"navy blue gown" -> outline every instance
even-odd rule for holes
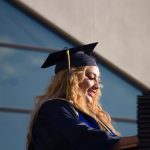
[[[28,150],[108,150],[121,138],[109,132],[100,130],[98,125],[94,119],[88,115],[76,109],[75,108],[71,103],[65,100],[55,99],[56,100],[51,100],[44,103],[41,107],[39,111],[35,122],[33,126],[32,133],[32,139],[30,144]]]

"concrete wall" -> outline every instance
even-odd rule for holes
[[[29,7],[60,28],[78,40],[84,43],[89,43],[97,41],[100,42],[97,48],[96,47],[96,52],[108,60],[115,65],[123,70],[130,75],[150,88],[150,50],[149,51],[150,45],[150,0],[63,0],[65,1],[59,0],[17,0],[22,2]]]

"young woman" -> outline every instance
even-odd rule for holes
[[[70,54],[68,54],[68,50],[63,51],[55,53],[49,55],[43,66],[44,67],[48,67],[56,63],[55,73],[56,73],[53,79],[47,89],[45,93],[41,96],[37,97],[36,102],[36,107],[32,115],[28,136],[27,147],[28,150],[91,150],[91,149],[98,150],[106,150],[111,149],[116,146],[120,138],[117,132],[112,125],[110,115],[103,110],[100,104],[100,100],[101,93],[100,89],[101,85],[99,69],[95,61],[89,54],[93,50],[97,43],[86,45],[79,47],[73,48],[69,50]]]

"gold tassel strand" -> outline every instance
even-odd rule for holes
[[[70,55],[69,48],[66,52],[68,65],[68,72],[67,81],[66,94],[66,98],[69,99],[70,99],[70,82],[69,78],[70,72]]]

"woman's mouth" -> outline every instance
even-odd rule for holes
[[[90,97],[94,97],[96,92],[97,91],[92,90],[88,90],[87,92]]]

